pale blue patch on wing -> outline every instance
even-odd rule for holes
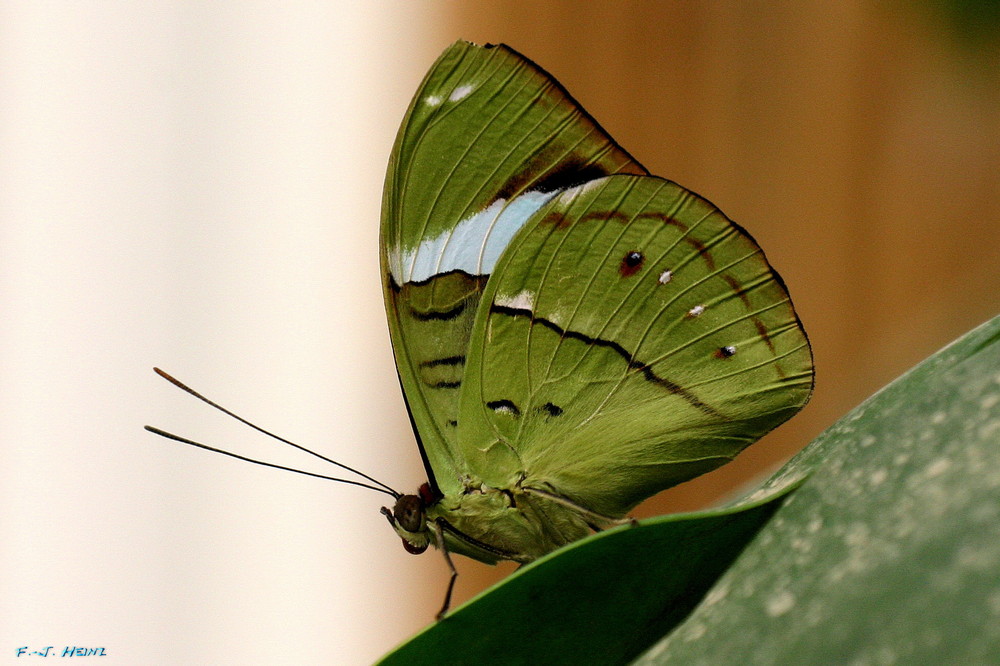
[[[460,270],[470,275],[487,275],[491,273],[503,251],[516,233],[537,210],[559,192],[528,191],[508,202],[500,198],[483,210],[461,221],[453,228],[432,239],[424,239],[414,250],[394,252],[394,256],[398,261],[390,261],[390,269],[397,283],[420,282],[439,274]]]

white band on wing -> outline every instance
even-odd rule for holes
[[[398,284],[425,281],[433,276],[459,270],[471,275],[487,275],[492,272],[501,254],[517,232],[535,212],[556,195],[558,191],[549,192],[527,191],[509,202],[499,198],[483,210],[459,222],[454,228],[443,232],[435,238],[425,239],[415,249],[403,251],[397,247],[390,260],[390,267],[393,277]]]

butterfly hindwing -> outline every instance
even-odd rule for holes
[[[482,47],[460,41],[444,51],[419,88],[404,119],[391,156],[384,193],[380,245],[386,307],[397,367],[430,480],[441,491],[457,491],[461,456],[456,439],[460,400],[471,332],[487,277],[512,237],[534,213],[561,190],[613,173],[646,174],[645,170],[619,147],[547,73],[505,45]]]
[[[467,357],[458,430],[461,454],[473,475],[496,487],[529,486],[552,492],[603,515],[620,516],[649,495],[727,462],[743,448],[794,414],[808,400],[812,385],[812,354],[786,291],[752,238],[704,199],[670,182],[655,177],[620,176],[605,177],[561,192],[535,213],[506,249],[486,287]]]

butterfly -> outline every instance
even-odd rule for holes
[[[420,553],[430,545],[488,563],[509,560],[526,563],[622,518],[642,499],[728,462],[741,450],[797,412],[810,398],[813,382],[811,349],[785,287],[753,239],[706,200],[668,180],[653,176],[613,140],[547,72],[508,46],[457,42],[440,55],[413,98],[393,147],[384,189],[380,247],[385,304],[399,379],[429,481],[416,494],[401,496],[387,516],[409,552]]]
[[[649,496],[720,466],[799,410],[811,396],[813,377],[811,349],[785,287],[752,238],[705,199],[649,172],[612,140],[553,77],[507,45],[476,45],[460,41],[443,51],[412,99],[393,147],[384,188],[380,240],[384,300],[399,379],[428,480],[413,494],[403,494],[359,471],[273,435],[211,401],[158,369],[159,374],[202,400],[262,432],[361,476],[365,482],[306,473],[387,493],[396,503],[381,509],[409,553],[422,553],[432,544],[442,551],[452,576],[439,618],[446,612],[457,573],[450,552],[491,564],[504,560],[527,563],[604,527],[628,521],[627,512]],[[259,464],[280,467],[201,444],[148,426],[156,434]]]

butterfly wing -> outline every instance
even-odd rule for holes
[[[386,309],[398,373],[430,481],[438,492],[458,490],[456,427],[468,345],[482,291],[499,255],[526,220],[561,189],[614,173],[646,173],[644,169],[612,141],[553,78],[524,57],[503,45],[482,47],[460,41],[444,51],[419,88],[404,119],[391,155],[384,191],[380,246]]]
[[[603,515],[620,516],[647,496],[718,466],[799,410],[809,398],[813,380],[811,351],[786,290],[753,239],[707,201],[673,183],[654,177],[612,176],[561,192],[532,217],[503,254],[486,288],[469,350],[459,422],[459,441],[471,473],[493,487],[510,488],[518,483],[556,493]]]

